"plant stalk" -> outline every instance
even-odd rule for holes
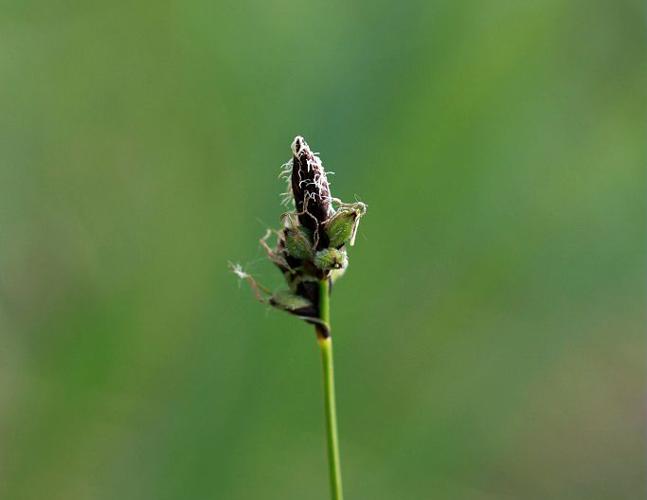
[[[329,466],[331,494],[332,500],[343,500],[341,473],[335,397],[332,339],[330,333],[330,293],[329,280],[320,280],[319,297],[319,307],[321,324],[316,325],[317,340],[320,348],[322,361],[324,398],[325,408]]]

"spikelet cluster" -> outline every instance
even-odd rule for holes
[[[325,280],[336,281],[345,271],[348,265],[347,246],[353,246],[360,218],[366,213],[366,205],[360,202],[344,203],[332,197],[326,172],[318,155],[312,152],[303,137],[297,136],[292,143],[292,158],[284,164],[280,176],[287,181],[287,189],[283,200],[292,205],[292,209],[281,215],[281,228],[276,231],[269,230],[260,241],[269,258],[284,276],[288,288],[273,293],[259,284],[239,266],[235,265],[231,268],[239,277],[248,281],[260,300],[311,322],[319,317],[319,282]],[[270,246],[269,240],[275,235],[275,244]]]

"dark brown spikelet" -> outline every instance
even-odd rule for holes
[[[324,168],[320,160],[310,149],[303,137],[297,135],[292,144],[293,157],[292,162],[291,187],[300,224],[321,238],[323,231],[319,231],[319,227],[328,219],[332,211],[329,186]],[[325,242],[319,241],[320,245]]]

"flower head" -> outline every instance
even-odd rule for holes
[[[294,210],[282,214],[282,227],[277,231],[268,231],[260,241],[269,258],[283,274],[289,289],[271,294],[238,266],[232,269],[238,276],[248,281],[262,301],[314,323],[319,317],[318,283],[322,280],[334,281],[344,273],[348,264],[346,245],[353,245],[359,221],[366,212],[366,205],[360,202],[348,204],[332,197],[325,170],[319,157],[311,150],[303,137],[297,136],[292,143],[292,158],[285,164],[281,175],[288,180],[288,196],[293,200]],[[273,234],[277,238],[273,247],[267,242]]]

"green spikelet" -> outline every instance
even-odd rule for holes
[[[315,253],[315,257],[314,262],[317,268],[325,272],[335,269],[335,270],[344,269],[348,263],[347,255],[344,249],[328,248]]]
[[[354,244],[355,237],[360,218],[366,213],[366,204],[359,202],[354,204],[344,204],[329,220],[325,225],[324,228],[329,239],[329,247],[339,248],[347,243]]]
[[[302,228],[284,228],[285,246],[285,250],[289,256],[297,259],[304,260],[311,259],[313,254],[312,245],[308,236]]]

